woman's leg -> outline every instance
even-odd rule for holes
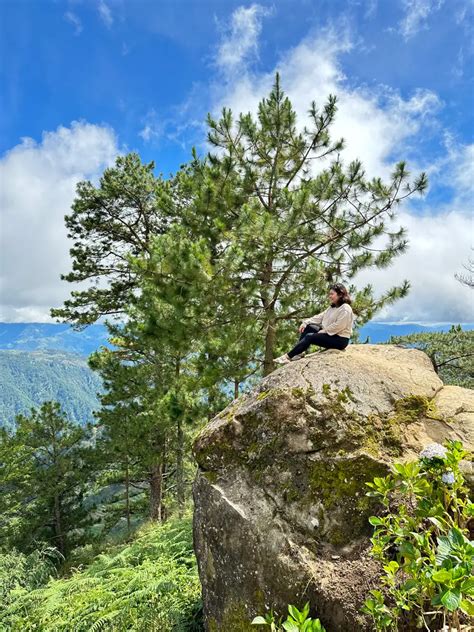
[[[308,324],[305,328],[301,333],[299,339],[299,340],[303,340],[304,336],[310,333],[316,333],[319,331],[320,327],[316,326],[317,325]]]
[[[338,336],[331,336],[325,333],[309,333],[304,335],[291,351],[287,354],[289,358],[291,358],[307,350],[311,344],[314,344],[326,348],[334,348],[342,350],[346,347],[349,342],[349,339]]]
[[[315,342],[311,343],[326,348],[333,348],[341,350],[345,349],[349,342],[348,338],[336,335],[331,335],[324,333],[315,335],[319,336]]]
[[[307,335],[317,333],[318,329],[318,327],[310,324],[305,327],[305,328],[300,334],[299,339],[299,343],[297,343],[297,347],[298,346],[300,342],[304,340]],[[290,357],[297,355],[303,351],[300,351],[294,353],[294,348],[290,353],[286,354]],[[303,347],[304,352],[307,348],[310,345]]]
[[[302,353],[308,349],[313,342],[313,337],[320,335],[316,333],[308,333],[301,336],[299,341],[287,354],[288,357],[291,358]]]

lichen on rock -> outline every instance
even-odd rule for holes
[[[253,391],[238,398],[212,420],[194,439],[193,452],[199,467],[193,489],[195,509],[194,540],[202,584],[206,630],[220,632],[251,630],[250,620],[271,605],[283,615],[289,603],[301,604],[309,600],[316,614],[331,632],[370,629],[358,609],[378,573],[377,564],[368,556],[370,528],[367,518],[375,510],[366,494],[365,482],[386,474],[392,461],[414,458],[427,443],[452,438],[461,439],[470,450],[474,447],[472,391],[442,385],[427,355],[418,350],[385,345],[350,345],[344,353],[319,353],[284,366],[262,380]],[[456,388],[457,407],[454,403],[452,391],[444,398],[443,390]]]

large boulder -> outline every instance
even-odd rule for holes
[[[367,518],[375,511],[374,501],[366,496],[365,482],[386,474],[392,461],[415,458],[427,443],[458,437],[469,449],[474,449],[474,393],[470,390],[442,384],[425,352],[391,345],[350,345],[345,351],[327,350],[280,367],[216,416],[196,437],[192,448],[199,467],[193,486],[194,505],[194,543],[203,590],[205,625],[207,632],[233,632],[256,631],[249,621],[270,607],[282,615],[290,603],[301,606],[310,600],[313,615],[319,616],[330,632],[345,632],[372,629],[359,611],[369,589],[374,586],[379,573],[378,565],[369,555],[371,528]]]

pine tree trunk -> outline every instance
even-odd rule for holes
[[[239,387],[240,383],[239,380],[234,380],[234,399],[235,399],[239,397]]]
[[[125,488],[126,510],[127,528],[127,532],[130,533],[130,491],[129,468],[129,462],[128,457],[126,461],[125,474]]]
[[[276,335],[276,324],[275,315],[273,310],[267,322],[267,328],[265,340],[265,345],[264,368],[263,375],[266,376],[270,374],[274,369],[273,354],[275,345]]]
[[[276,336],[276,318],[274,308],[274,304],[271,300],[270,294],[271,284],[271,279],[273,264],[271,260],[265,262],[262,278],[262,287],[260,292],[262,301],[266,314],[267,326],[265,340],[265,350],[264,359],[263,376],[266,376],[272,372],[274,368],[273,358]]]
[[[151,469],[149,481],[150,487],[150,519],[154,521],[162,521],[162,485],[163,479],[162,475],[163,471],[163,466],[162,462],[154,464]]]
[[[54,523],[56,536],[58,544],[58,549],[62,555],[65,555],[65,547],[64,536],[62,530],[61,510],[59,494],[55,494],[54,499]]]
[[[177,416],[177,438],[176,465],[176,487],[177,491],[178,513],[179,517],[182,517],[183,513],[185,500],[183,468],[184,462],[184,435],[182,427],[182,420],[180,415]],[[180,370],[180,364],[178,359],[176,370],[176,377],[178,383]]]
[[[180,518],[183,514],[185,500],[183,468],[184,436],[182,429],[181,417],[178,417],[177,424],[177,437],[176,476],[178,511]]]

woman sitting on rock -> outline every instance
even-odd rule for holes
[[[302,358],[311,343],[326,348],[332,348],[343,350],[348,346],[351,335],[354,316],[351,304],[351,299],[345,286],[338,283],[330,287],[329,294],[330,306],[322,312],[302,321],[299,329],[300,335],[299,342],[287,353],[275,359],[277,364],[285,364],[293,360]]]

